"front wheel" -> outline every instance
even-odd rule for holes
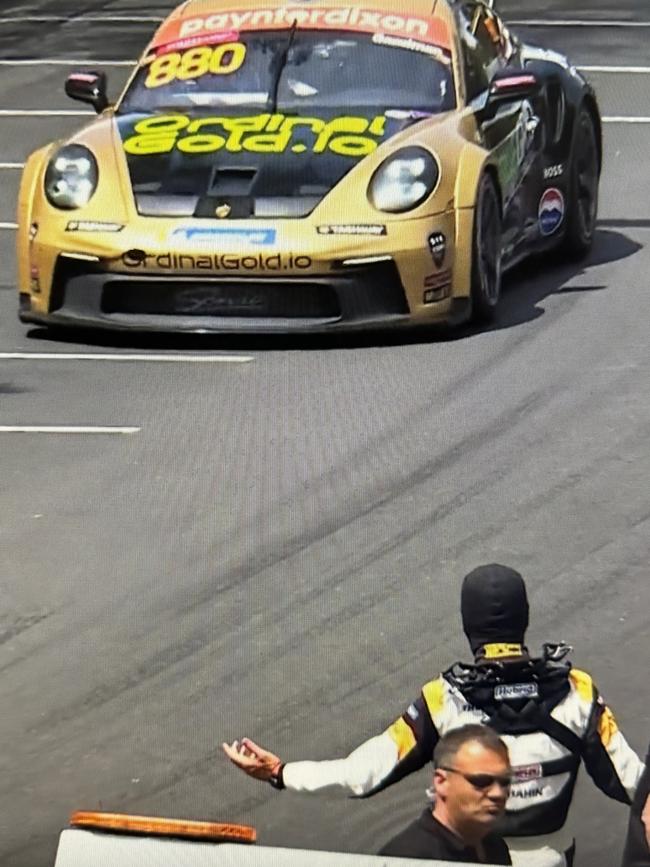
[[[489,175],[484,174],[479,183],[475,210],[472,249],[472,269],[471,286],[472,320],[476,322],[490,322],[495,317],[501,291],[502,222],[499,196],[494,183]]]
[[[591,248],[595,231],[598,205],[599,167],[599,160],[596,129],[591,114],[584,106],[578,115],[570,178],[570,184],[566,231],[562,246],[565,253],[571,258],[579,259],[585,256]]]

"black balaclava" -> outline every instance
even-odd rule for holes
[[[461,609],[463,628],[475,656],[483,645],[494,643],[512,643],[523,644],[529,618],[529,609],[525,583],[520,573],[508,567],[496,563],[477,567],[464,577],[461,593]]]

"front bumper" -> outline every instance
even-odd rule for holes
[[[103,271],[91,264],[61,257],[57,263],[47,314],[32,309],[29,294],[21,294],[20,318],[23,322],[126,330],[200,332],[228,332],[235,331],[270,332],[340,330],[382,325],[407,324],[411,318],[403,288],[394,262],[383,262],[362,266],[326,276],[284,277],[219,277],[139,275]]]
[[[70,233],[56,233],[46,223],[27,253],[33,277],[30,286],[21,281],[19,318],[26,323],[73,327],[162,332],[224,333],[239,332],[263,333],[320,332],[461,322],[470,313],[464,271],[452,240],[467,221],[467,213],[450,211],[435,218],[435,229],[442,228],[449,241],[444,263],[434,266],[426,240],[432,219],[405,222],[380,238],[332,238],[318,235],[308,250],[304,245],[305,227],[286,223],[280,251],[270,255],[202,256],[201,252],[171,253],[134,227],[116,237],[70,237]],[[132,260],[143,246],[144,261]]]

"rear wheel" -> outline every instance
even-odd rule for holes
[[[566,232],[562,246],[565,253],[572,258],[582,258],[588,253],[592,245],[596,224],[598,206],[599,160],[596,129],[591,114],[584,106],[578,115],[571,170]]]
[[[472,320],[476,322],[488,322],[494,319],[501,293],[501,267],[502,225],[499,195],[492,179],[488,174],[484,174],[479,182],[474,219],[471,286]]]

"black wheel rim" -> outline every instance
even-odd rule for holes
[[[590,119],[583,118],[580,128],[580,135],[576,159],[576,177],[577,213],[580,223],[580,228],[584,238],[589,239],[593,233],[597,208],[598,172],[598,156],[593,127]]]
[[[492,187],[488,186],[482,199],[478,225],[478,247],[479,269],[482,293],[486,301],[491,305],[495,305],[499,301],[500,285],[501,257],[500,242],[500,227],[501,223],[498,203]]]

